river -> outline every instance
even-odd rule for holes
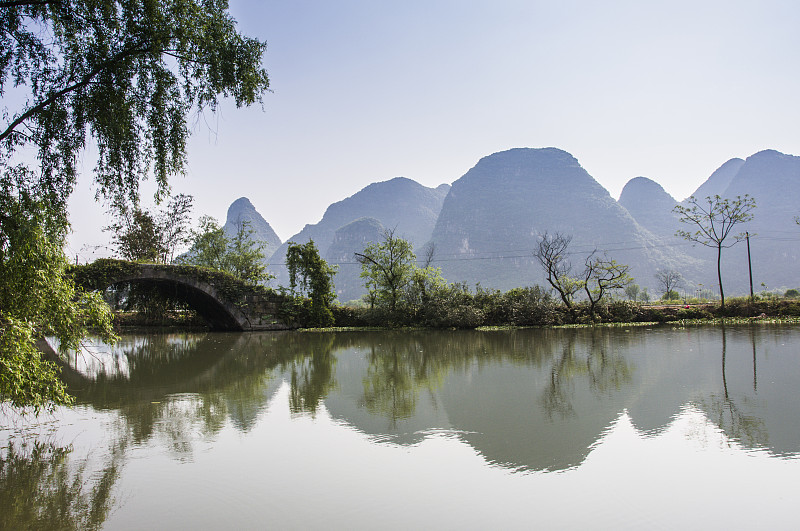
[[[684,529],[795,528],[800,470],[800,325],[759,324],[751,326],[639,327],[465,331],[194,333],[125,335],[116,346],[90,345],[87,351],[71,355],[63,373],[77,404],[37,418],[21,419],[6,408],[0,414],[0,529],[299,529],[680,528]]]

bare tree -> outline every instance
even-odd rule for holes
[[[660,287],[663,291],[664,295],[662,298],[669,298],[670,293],[682,284],[683,279],[680,273],[672,269],[667,270],[658,270],[655,275],[654,275]]]
[[[599,257],[596,250],[586,258],[582,284],[590,305],[589,311],[590,317],[594,317],[596,306],[606,293],[613,290],[623,289],[634,281],[629,274],[630,266],[618,263],[614,260],[604,255]]]
[[[572,235],[565,235],[557,232],[552,235],[545,232],[539,241],[537,249],[533,253],[545,270],[546,280],[558,293],[570,313],[574,316],[575,312],[573,304],[574,295],[582,288],[582,282],[572,277],[572,265],[567,256],[567,249],[572,239]]]
[[[721,256],[722,248],[731,247],[746,237],[745,233],[731,234],[733,228],[737,225],[753,219],[752,211],[756,206],[755,199],[745,193],[744,197],[738,196],[734,200],[724,199],[718,195],[706,197],[702,202],[692,196],[687,200],[689,206],[677,205],[672,211],[681,216],[679,220],[698,230],[694,232],[678,230],[676,235],[688,240],[717,250],[717,269],[722,308],[725,303],[724,293],[721,275]],[[728,244],[724,244],[729,236],[733,238]]]
[[[422,253],[424,258],[422,268],[424,269],[430,267],[434,259],[435,255],[436,247],[434,242],[428,242],[423,248]]]

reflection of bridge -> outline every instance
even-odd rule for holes
[[[290,323],[286,323],[279,317],[281,306],[289,298],[261,286],[251,286],[227,274],[199,267],[180,265],[146,264],[118,260],[102,259],[87,265],[71,268],[76,285],[88,290],[104,290],[109,287],[128,283],[153,286],[171,297],[184,302],[206,320],[213,329],[237,331],[277,330],[296,328]]]

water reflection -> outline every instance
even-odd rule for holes
[[[34,440],[27,442],[14,439],[7,443],[0,458],[0,529],[62,529],[89,530],[101,528],[115,504],[112,492],[120,473],[124,452],[121,446],[116,446],[97,470],[92,470],[90,459],[74,459],[72,446],[61,446],[51,441]]]
[[[796,327],[593,329],[486,331],[217,334],[133,336],[91,365],[74,361],[63,374],[78,398],[98,410],[115,410],[124,421],[125,436],[137,445],[154,438],[162,440],[176,458],[191,460],[197,441],[213,439],[228,423],[241,432],[251,431],[283,381],[290,385],[289,408],[292,415],[316,417],[320,409],[378,440],[404,445],[420,443],[430,432],[445,430],[455,433],[489,461],[516,470],[562,470],[581,464],[591,448],[624,410],[644,436],[662,432],[688,403],[697,407],[732,440],[751,448],[765,448],[777,455],[795,455],[800,449],[800,428],[788,420],[797,404],[794,391],[798,376],[788,343],[799,333]]]
[[[732,395],[729,391],[727,375],[728,331],[724,325],[719,328],[721,348],[721,371],[722,393],[712,393],[709,398],[701,403],[711,420],[732,439],[740,442],[750,448],[768,447],[769,439],[765,422],[753,408],[759,407],[756,399],[758,384],[757,378],[756,329],[750,327],[749,332],[753,353],[753,364],[752,368],[753,378],[753,394],[745,393],[736,393]]]
[[[535,512],[536,521],[560,525],[574,503],[608,512],[601,500],[645,507],[646,514],[684,514],[662,500],[678,493],[717,493],[721,508],[746,484],[760,484],[759,507],[777,498],[776,473],[788,484],[797,476],[786,464],[800,452],[797,346],[800,326],[475,331],[136,335],[127,337],[118,346],[71,358],[63,373],[80,404],[26,431],[0,424],[0,528],[56,528],[145,527],[143,517],[154,527],[262,527],[264,521],[297,525],[297,514],[318,513],[317,528],[334,521],[346,528],[347,516],[360,515],[362,528],[384,516],[391,503],[416,509],[402,512],[395,524],[455,526],[453,517],[468,526],[489,527],[486,505],[530,525],[530,500],[540,500],[547,510]],[[596,522],[589,512],[572,522],[586,528]],[[646,482],[663,484],[661,492],[639,488]],[[429,520],[424,508],[442,507]],[[314,504],[292,505],[295,499],[314,500]]]

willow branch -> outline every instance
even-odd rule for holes
[[[120,52],[99,64],[75,83],[53,93],[47,98],[30,108],[14,120],[0,135],[0,142],[13,134],[16,127],[35,115],[41,112],[53,103],[64,96],[81,88],[89,84],[99,74],[109,67],[124,60],[129,57],[146,52],[148,48],[138,44],[138,45]]]

